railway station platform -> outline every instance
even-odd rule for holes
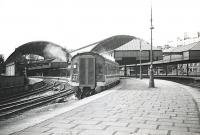
[[[4,128],[0,128],[0,135],[12,134],[13,135],[90,135],[161,135],[200,135],[200,90],[187,86],[173,82],[155,79],[155,84],[156,88],[148,88],[148,79],[142,79],[144,80],[129,78],[124,78],[119,85],[113,88],[71,104],[63,108],[56,110],[52,113],[42,117],[39,116],[35,119],[31,119],[25,123],[20,121],[16,122],[11,125]]]

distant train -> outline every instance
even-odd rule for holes
[[[87,52],[83,53],[80,53],[71,58],[71,72],[70,81],[72,86],[74,86],[74,90],[77,97],[77,98],[81,99],[99,92],[105,89],[109,86],[115,84],[119,83],[119,67],[118,63],[117,63],[98,54],[93,52]]]

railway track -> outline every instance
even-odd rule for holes
[[[155,76],[155,78],[167,80],[172,81],[183,84],[189,86],[196,88],[200,88],[200,78],[198,77],[194,77],[180,76]]]
[[[41,87],[37,88],[30,91],[25,92],[15,95],[14,95],[11,97],[6,98],[1,100],[0,103],[0,105],[3,104],[15,101],[28,97],[33,96],[33,95],[48,91],[49,90],[53,88],[54,84],[48,83],[50,84],[46,83]]]
[[[54,94],[47,96],[36,97],[34,98],[22,100],[20,101],[12,102],[5,104],[0,105],[0,119],[6,118],[14,114],[16,114],[35,107],[48,103],[57,99],[58,98],[62,98],[70,95],[74,93],[71,89],[67,89],[69,90],[64,90],[60,92],[58,92],[55,94]]]
[[[35,107],[40,106],[53,101],[59,98],[62,98],[70,95],[74,93],[71,89],[67,83],[57,82],[59,81],[45,80],[49,83],[45,83],[47,84],[43,86],[34,90],[35,91],[30,91],[22,95],[18,96],[13,96],[12,98],[1,101],[0,102],[0,119],[5,119],[11,116]],[[54,93],[48,94],[44,93],[48,91],[49,93],[50,91]]]

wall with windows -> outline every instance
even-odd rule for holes
[[[13,62],[6,65],[6,76],[15,76],[15,63]]]

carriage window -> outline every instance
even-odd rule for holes
[[[111,70],[111,74],[113,74],[113,65],[110,65]]]
[[[108,63],[108,75],[110,75],[110,65]]]
[[[112,74],[112,67],[109,63],[109,74]]]
[[[108,75],[108,64],[106,64],[106,75]]]
[[[103,74],[103,66],[101,64],[97,64],[97,73],[99,74]]]

